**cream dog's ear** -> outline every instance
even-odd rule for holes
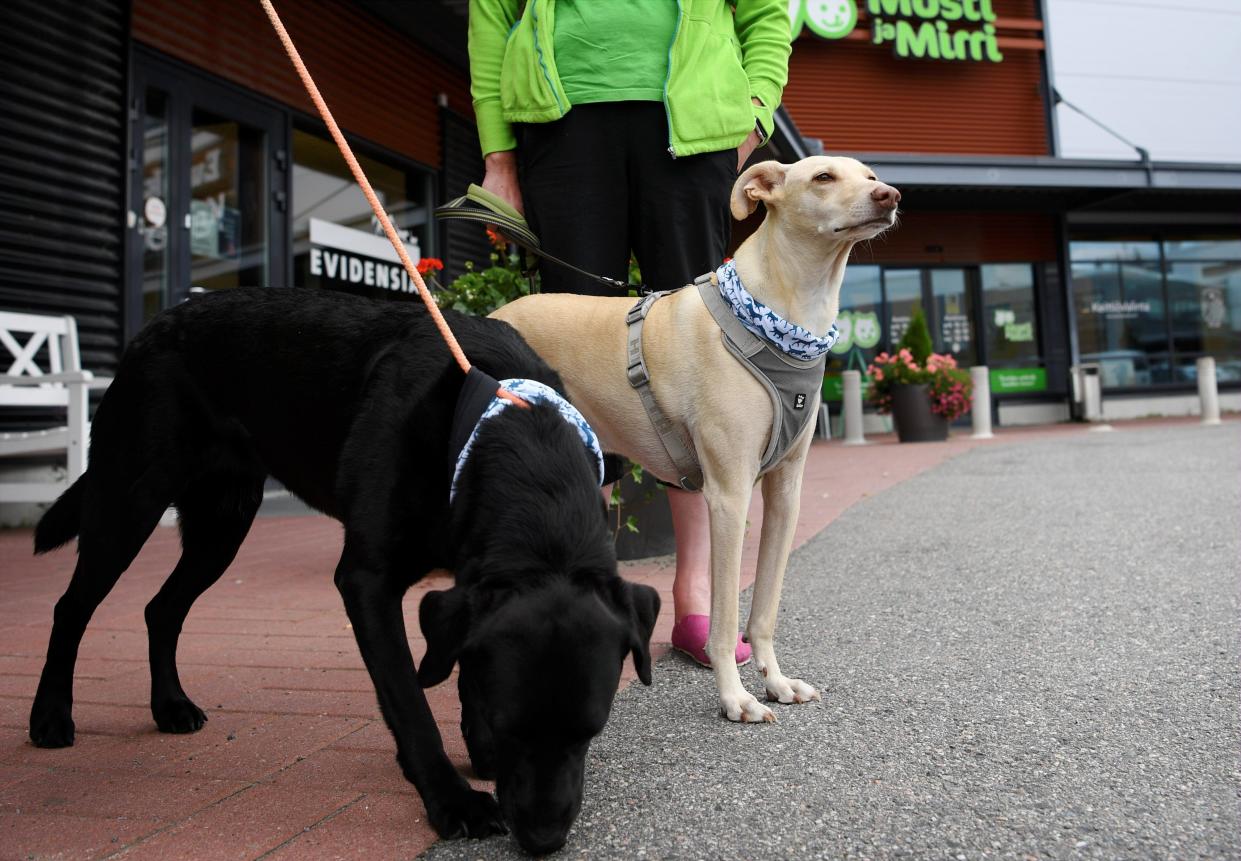
[[[759,200],[770,202],[776,197],[784,182],[789,166],[776,161],[764,161],[751,166],[737,179],[732,191],[731,202],[731,213],[736,220],[741,220],[753,213]]]

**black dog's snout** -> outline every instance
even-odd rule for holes
[[[519,844],[526,853],[538,856],[549,854],[558,850],[566,843],[569,830],[568,826],[561,826],[555,825],[523,830],[514,829],[514,834]]]

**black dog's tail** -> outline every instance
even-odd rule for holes
[[[79,534],[80,527],[83,495],[86,475],[84,474],[60,496],[38,522],[34,535],[34,549],[36,554],[41,554],[62,546]]]

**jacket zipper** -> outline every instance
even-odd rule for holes
[[[563,114],[564,108],[557,91],[546,66],[540,44],[539,35],[540,24],[538,13],[539,0],[534,0],[530,8],[532,16],[534,42],[540,68],[547,83],[556,101],[558,110]]]
[[[663,91],[663,100],[668,128],[668,140],[669,144],[667,151],[671,158],[676,159],[677,155],[673,144],[671,114],[668,99],[668,86],[670,78],[673,48],[677,38],[683,17],[684,12],[682,0],[677,0],[677,9],[678,13],[676,26],[668,49],[668,61]]]

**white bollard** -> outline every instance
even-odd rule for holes
[[[842,373],[843,388],[842,403],[844,430],[844,445],[866,445],[863,429],[863,412],[861,388],[861,372],[854,370],[847,370]]]
[[[971,408],[973,429],[972,438],[977,439],[988,439],[993,438],[991,417],[991,398],[989,380],[989,369],[985,366],[975,366],[970,369],[972,388],[972,404]]]
[[[1096,372],[1084,374],[1082,382],[1083,392],[1083,410],[1085,420],[1089,423],[1101,423],[1103,419],[1101,385],[1101,376]]]
[[[1217,425],[1221,423],[1216,373],[1216,365],[1214,357],[1203,357],[1198,359],[1196,363],[1199,395],[1201,404],[1202,425]]]

